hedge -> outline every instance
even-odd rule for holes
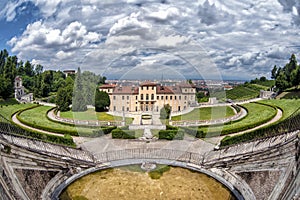
[[[117,128],[111,131],[112,135],[112,138],[115,139],[133,139],[137,138],[135,136],[135,131],[127,130],[123,130],[119,128]]]
[[[175,139],[178,140],[182,140],[184,137],[184,131],[182,130],[160,130],[159,133],[159,139],[164,139],[171,140]]]
[[[72,130],[60,129],[52,127],[47,127],[41,126],[37,124],[34,124],[24,120],[20,117],[20,114],[25,111],[28,110],[38,107],[39,105],[37,106],[28,108],[18,111],[16,116],[18,120],[22,123],[26,125],[34,128],[39,129],[46,131],[62,134],[68,134],[74,136],[78,136],[78,134],[77,130]],[[85,134],[89,134],[87,133],[82,133]]]
[[[100,129],[94,130],[92,134],[84,135],[81,134],[81,136],[92,137],[99,137],[105,135],[106,135],[112,132],[112,130],[116,129],[118,127],[112,126],[108,126],[110,127],[101,127]]]
[[[33,131],[26,128],[20,128],[7,123],[0,122],[0,123],[3,128],[3,123],[5,126],[9,126],[9,130],[12,132],[10,134],[18,136],[18,135],[21,136],[29,138],[31,138],[44,141],[53,143],[57,144],[61,144],[69,146],[75,147],[76,145],[73,140],[72,137],[64,136],[66,137],[41,133],[36,131]]]

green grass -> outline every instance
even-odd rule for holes
[[[227,134],[231,133],[231,130],[238,130],[239,128],[239,131],[245,130],[249,128],[252,128],[253,126],[261,124],[260,122],[264,122],[269,119],[275,116],[277,111],[273,108],[269,106],[253,103],[249,103],[247,104],[243,104],[243,105],[248,111],[248,115],[243,119],[241,121],[235,122],[231,124],[227,124],[223,126],[217,127],[211,126],[213,127],[200,127],[199,129],[205,132],[222,132]]]
[[[82,120],[90,120],[109,121],[122,121],[122,117],[118,116],[114,116],[106,113],[104,112],[95,112],[94,109],[88,109],[87,111],[83,112],[74,112],[70,111],[66,112],[61,112],[60,115],[63,118],[73,119]],[[131,118],[125,118],[126,124],[128,124],[132,123],[133,119]]]
[[[12,115],[16,112],[20,110],[35,106],[37,104],[16,104],[12,105],[1,105],[0,108],[0,114],[6,118],[6,119],[10,120]]]
[[[217,97],[217,99],[222,100],[228,99],[237,100],[245,100],[258,97],[261,89],[262,89],[262,86],[258,86],[253,84],[248,84],[250,85],[240,85],[235,87],[231,90],[226,91],[212,92],[211,97]]]
[[[62,124],[50,121],[46,116],[47,111],[53,107],[43,106],[41,106],[39,107],[22,112],[19,117],[24,121],[30,124],[38,125],[42,130],[53,130],[57,132],[58,133],[64,134],[64,131],[78,131],[79,136],[81,132],[88,133],[92,133],[93,129],[94,131],[96,129],[88,128],[76,127]]]
[[[292,99],[283,99],[279,100],[265,100],[259,101],[262,103],[274,106],[276,106],[280,107],[283,111],[283,117],[279,120],[281,121],[285,119],[295,112],[300,106],[300,100]]]
[[[197,108],[192,111],[189,113],[183,115],[171,117],[173,121],[188,120],[203,120],[220,119],[225,117],[229,117],[235,115],[234,111],[233,110],[230,106],[220,106],[216,107],[209,107]]]
[[[13,98],[7,99],[5,100],[0,98],[0,105],[12,105],[19,104],[17,100]]]

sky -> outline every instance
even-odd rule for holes
[[[17,55],[20,60],[28,60],[35,64],[41,64],[46,69],[62,70],[82,68],[106,76],[110,79],[116,78],[125,79],[129,78],[140,79],[180,78],[185,79],[194,78],[247,80],[263,76],[270,77],[270,72],[274,65],[283,66],[288,62],[292,53],[299,57],[300,39],[300,0],[194,0],[57,0],[13,0],[9,1],[1,0],[0,5],[0,49],[7,49],[11,55]]]

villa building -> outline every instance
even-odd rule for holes
[[[111,102],[110,107],[110,111],[121,112],[145,112],[149,111],[154,112],[159,112],[162,107],[168,104],[172,107],[172,111],[177,112],[182,111],[196,104],[196,86],[185,83],[178,83],[171,86],[165,86],[155,83],[149,82],[145,82],[137,86],[126,86],[110,84],[106,84],[99,87],[100,91],[108,92]]]

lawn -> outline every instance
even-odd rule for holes
[[[27,103],[29,104],[22,104],[6,105],[0,105],[0,114],[7,119],[10,120],[13,113],[18,112],[16,111],[24,109],[35,106],[37,104],[31,104]]]
[[[250,128],[252,128],[272,119],[276,114],[276,110],[272,107],[264,105],[253,103],[250,103],[242,105],[248,110],[248,114],[245,118],[240,121],[229,124],[222,126],[216,127],[212,126],[208,127],[200,127],[199,129],[205,132],[217,133],[221,131],[222,131],[222,134],[227,134],[241,131],[246,130]]]
[[[232,110],[234,109],[229,106],[220,106],[216,107],[207,107],[197,108],[192,111],[189,113],[183,115],[171,117],[173,121],[188,120],[206,120],[219,119],[232,116],[235,115],[234,111]]]
[[[263,100],[259,102],[264,103],[266,104],[280,107],[283,111],[283,116],[280,121],[281,121],[287,118],[292,114],[299,108],[300,108],[300,100],[292,99],[283,99],[279,100]]]
[[[83,112],[74,112],[70,111],[66,112],[61,112],[60,115],[63,118],[73,119],[82,120],[91,120],[108,121],[122,121],[122,117],[118,116],[114,116],[106,113],[104,112],[95,112],[95,110],[93,109],[88,109],[87,111]],[[128,124],[132,123],[133,119],[131,118],[125,118],[126,122],[126,124]]]
[[[23,122],[24,120],[27,124],[31,124],[34,126],[38,126],[40,129],[53,132],[64,134],[70,132],[78,132],[79,136],[81,131],[82,132],[86,134],[92,133],[93,129],[94,131],[96,129],[88,128],[80,128],[68,125],[66,125],[54,122],[49,120],[46,116],[47,111],[53,107],[43,106],[42,106],[22,112],[19,117]]]

